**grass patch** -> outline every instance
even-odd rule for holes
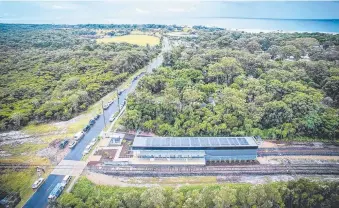
[[[339,145],[339,142],[333,139],[319,138],[300,137],[292,137],[290,138],[286,138],[279,140],[280,139],[276,139],[276,141],[289,142],[320,142],[327,143],[335,145]],[[265,138],[262,140],[266,141],[264,140],[270,140]]]
[[[59,130],[58,129],[58,128],[52,124],[41,124],[37,125],[31,124],[23,128],[23,132],[29,134],[33,135],[38,134],[48,133]]]
[[[56,140],[62,140],[66,138],[71,139],[74,135],[74,133],[73,132],[69,132],[71,133],[58,134],[51,136],[44,136],[40,138],[44,141],[44,142],[49,143]]]
[[[176,36],[181,37],[182,36],[186,36],[191,35],[189,33],[185,32],[181,32],[177,31],[179,32],[170,32],[166,34],[169,36]]]
[[[21,155],[19,156],[13,156],[0,158],[0,163],[4,164],[11,163],[26,164],[43,165],[50,164],[50,162],[47,158],[35,156],[33,155]]]
[[[124,42],[138,45],[145,46],[148,44],[151,46],[157,45],[160,43],[160,39],[158,37],[147,35],[126,35],[124,36],[109,37],[105,38],[97,39],[97,42],[100,43],[108,43],[115,42],[120,43]]]
[[[90,112],[86,112],[88,113],[82,115],[81,119],[78,119],[78,120],[74,122],[69,125],[68,124],[67,130],[67,134],[71,134],[71,137],[76,133],[80,131],[88,124],[90,119],[94,117],[96,114]]]
[[[138,30],[134,30],[129,33],[132,35],[143,35],[148,33]]]
[[[44,143],[44,144],[29,143],[25,143],[23,144],[17,145],[14,147],[11,145],[4,145],[0,148],[3,150],[10,153],[15,156],[17,156],[23,153],[25,153],[29,152],[29,153],[38,151],[39,150],[47,147],[49,145]]]

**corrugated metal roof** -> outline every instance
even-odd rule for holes
[[[233,146],[231,147],[238,146],[258,146],[256,142],[253,137],[136,137],[133,142],[132,147],[228,147]]]
[[[205,155],[205,151],[199,150],[184,150],[186,151],[180,150],[171,150],[173,151],[167,150],[143,150],[139,152],[139,155],[160,155],[164,156],[169,155],[167,156],[174,155],[180,155],[184,157],[185,156],[203,156]]]

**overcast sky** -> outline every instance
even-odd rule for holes
[[[181,18],[204,17],[204,18],[221,17],[250,18],[296,19],[339,19],[339,1],[333,2],[290,2],[275,1],[265,2],[222,1],[217,2],[213,1],[166,1],[162,0],[154,1],[144,1],[140,0],[128,1],[74,1],[70,2],[60,1],[48,1],[0,1],[0,22],[7,23],[45,23],[66,24],[89,23],[114,23],[116,19],[127,18],[133,20],[146,19],[152,23],[152,18],[170,18],[174,19]]]

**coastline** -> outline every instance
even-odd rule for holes
[[[315,32],[309,31],[295,31],[279,30],[275,30],[257,29],[246,29],[228,28],[222,28],[229,31],[235,31],[251,33],[319,33],[330,34],[334,35],[339,34],[339,32],[323,32],[319,31]]]
[[[290,29],[292,30],[286,29],[259,29],[260,27],[255,28],[243,27],[236,28],[234,25],[230,26],[226,26],[215,21],[214,23],[199,23],[201,24],[190,22],[191,21],[181,23],[177,23],[167,22],[166,19],[151,21],[140,20],[138,21],[133,21],[129,19],[111,19],[107,22],[99,22],[94,24],[110,25],[108,24],[119,25],[127,24],[131,25],[135,24],[140,25],[150,24],[163,25],[174,25],[184,27],[188,27],[192,28],[194,26],[201,26],[211,28],[220,28],[229,31],[235,31],[251,33],[317,33],[330,34],[334,35],[339,34],[339,23],[338,26],[338,31],[333,32],[329,31],[317,30],[296,30]],[[0,25],[46,25],[44,24],[51,25],[69,25],[71,26],[82,25],[85,23],[76,23],[78,24],[66,23],[54,24],[37,22],[35,23],[10,22],[0,22]],[[252,20],[261,21],[261,19],[250,19]],[[189,18],[192,20],[197,18]],[[286,25],[281,27],[282,28],[286,27]],[[248,20],[246,19],[239,19],[242,20]],[[309,20],[304,20],[307,21]]]

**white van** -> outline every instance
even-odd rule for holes
[[[92,147],[92,144],[88,144],[90,145],[87,145],[83,153],[83,155],[85,155],[89,153]]]
[[[91,147],[92,146],[96,143],[97,139],[96,136],[95,139],[94,137],[90,143]]]
[[[74,135],[74,139],[77,141],[82,139],[84,137],[84,133],[83,132],[79,132]]]
[[[62,185],[63,183],[65,187],[70,181],[71,179],[71,176],[67,175],[63,178]]]

